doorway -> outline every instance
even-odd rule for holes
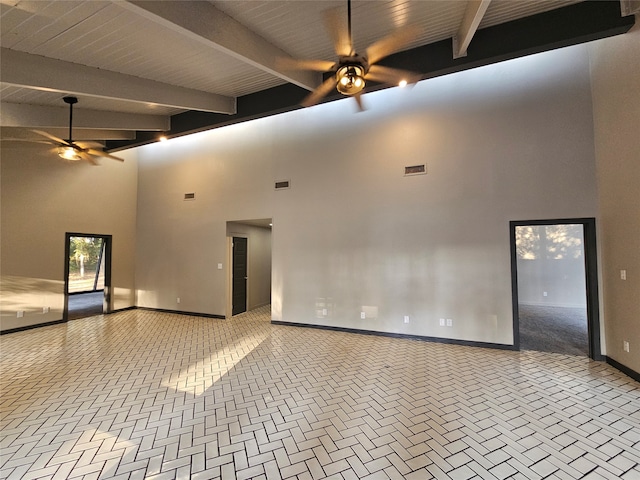
[[[110,312],[109,294],[111,281],[111,235],[66,233],[65,244],[65,293],[64,320],[71,320]]]
[[[595,218],[510,222],[511,238],[514,345],[519,349],[586,356],[597,360],[601,359],[595,228]]]
[[[227,221],[227,262],[229,266],[227,270],[227,299],[226,316],[230,317],[266,306],[271,304],[271,275],[272,253],[272,219],[256,219],[254,220]],[[222,268],[222,264],[218,264],[218,268]]]

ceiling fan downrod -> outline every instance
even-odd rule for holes
[[[349,44],[353,46],[352,34],[351,17],[351,0],[348,0],[347,10],[348,18],[348,36]]]
[[[68,104],[69,104],[70,108],[69,119],[69,136],[68,141],[69,143],[73,143],[72,136],[72,132],[73,110],[73,105],[78,102],[78,101],[77,97],[69,96],[65,96],[64,98],[63,96],[63,101]]]

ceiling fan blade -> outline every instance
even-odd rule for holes
[[[335,52],[339,56],[351,56],[353,53],[353,47],[349,36],[348,27],[344,22],[344,16],[341,9],[337,8],[326,10],[324,17],[325,25],[333,43]]]
[[[58,144],[60,144],[68,146],[74,146],[69,142],[67,141],[54,136],[46,132],[39,130],[32,130],[33,132],[43,136],[50,139]]]
[[[365,77],[366,80],[370,80],[381,83],[397,84],[403,80],[410,84],[415,83],[421,79],[420,75],[414,72],[376,65],[372,65]]]
[[[381,59],[400,50],[415,40],[419,36],[422,29],[416,25],[411,25],[409,26],[403,27],[395,31],[391,34],[375,42],[366,49],[365,55],[370,64],[376,63]]]
[[[124,159],[121,158],[102,151],[89,148],[85,150],[85,152],[91,155],[98,157],[102,157],[124,162]]]
[[[84,160],[90,163],[94,166],[99,166],[98,162],[87,152],[89,151],[82,151],[77,154]]]
[[[37,143],[42,144],[51,145],[50,141],[21,138],[6,137],[4,138],[0,138],[0,142],[6,142],[4,141],[12,142],[16,142]]]
[[[335,88],[337,81],[334,75],[330,77],[314,91],[305,98],[300,104],[304,107],[308,107],[316,104],[334,88]]]
[[[323,60],[312,60],[298,59],[282,57],[277,59],[277,63],[280,68],[292,70],[309,70],[323,72],[329,71],[333,69],[335,65],[335,62]]]
[[[356,100],[358,106],[358,110],[361,112],[366,110],[363,104],[361,96],[361,92],[358,93],[354,95],[354,99]]]
[[[104,144],[94,141],[80,141],[78,142],[74,142],[76,145],[85,150],[90,148],[99,149],[104,147]]]

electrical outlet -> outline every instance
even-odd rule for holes
[[[629,353],[630,351],[630,346],[628,341],[623,341],[623,348],[625,352]]]
[[[366,314],[363,310],[360,314],[360,318],[362,319],[366,319]]]
[[[407,315],[405,315],[404,318],[404,322],[405,324],[409,323],[410,319],[411,318]]]
[[[323,316],[327,316],[328,314],[328,310],[325,308],[322,309],[322,314]]]
[[[446,326],[448,327],[452,327],[453,323],[452,319],[446,319]]]
[[[180,304],[181,302],[181,301],[180,297],[177,297],[177,301],[176,299],[177,304]]]
[[[44,314],[49,313],[50,309],[50,307],[43,307],[43,309],[42,313]]]
[[[445,320],[444,318],[440,318],[439,321],[439,325],[441,326],[445,326]]]
[[[24,311],[17,311],[17,318],[23,318],[24,314]]]
[[[620,277],[622,280],[626,280],[627,279],[626,270],[622,269],[624,270],[620,270]]]
[[[544,291],[543,294],[544,297],[547,297],[548,296],[548,292]]]

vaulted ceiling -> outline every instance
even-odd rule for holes
[[[61,97],[72,95],[80,99],[74,110],[74,139],[109,140],[107,147],[114,148],[154,141],[161,133],[177,135],[297,108],[300,101],[323,81],[322,72],[286,70],[279,58],[336,60],[334,49],[323,22],[323,12],[333,7],[345,8],[346,1],[247,0],[201,1],[0,0],[0,103],[2,138],[32,138],[32,129],[43,129],[65,139],[69,112]],[[357,52],[402,26],[417,25],[421,33],[399,53],[390,56],[381,63],[413,71],[424,78],[626,32],[633,24],[633,0],[616,1],[582,2],[574,0],[352,0],[353,42]],[[369,90],[383,87],[370,84]],[[328,100],[340,97],[336,92]]]

